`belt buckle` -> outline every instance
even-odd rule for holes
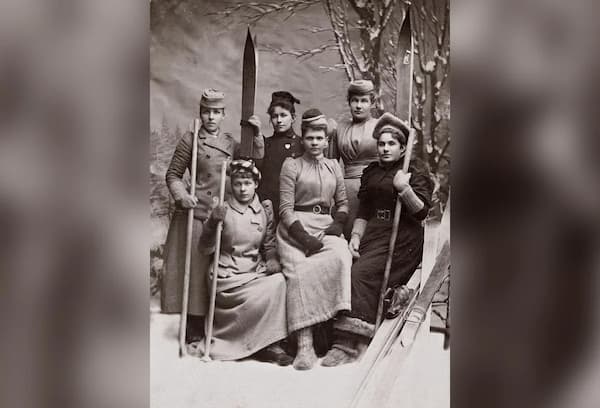
[[[381,220],[388,221],[391,219],[391,211],[389,210],[377,210],[377,218]]]
[[[322,208],[321,206],[317,204],[318,205],[313,206],[312,212],[315,214],[321,214]]]

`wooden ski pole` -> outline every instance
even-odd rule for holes
[[[384,298],[388,283],[397,235],[402,205],[400,198],[398,196],[396,201],[392,233],[390,239],[390,243],[388,255],[384,271],[384,275],[381,288],[375,324],[375,331],[380,327],[382,320]],[[403,165],[403,172],[408,172],[415,136],[412,127],[412,89],[414,66],[414,42],[411,30],[411,44],[410,75],[408,114],[409,135],[406,148]]]
[[[401,215],[402,203],[398,196],[396,199],[392,233],[390,239],[389,249],[385,267],[384,274],[380,294],[375,325],[375,331],[380,327],[382,321],[383,307],[383,302],[389,279],[393,257],[394,250],[397,237],[400,218]],[[412,148],[412,144],[414,140],[414,133],[410,130],[406,150],[404,157],[403,170],[406,174],[408,171],[408,165],[410,161]]]
[[[179,333],[179,356],[182,357],[186,354],[185,342],[185,338],[187,326],[187,317],[189,297],[189,290],[191,261],[192,239],[193,234],[194,208],[188,209],[187,220],[186,243],[182,302],[182,309],[180,318]],[[198,131],[199,133],[200,123],[199,119],[195,119],[194,122],[192,148],[191,175],[191,181],[190,194],[195,197],[195,192],[197,173]]]
[[[221,237],[223,225],[223,221],[219,221],[216,228],[215,249],[213,261],[211,287],[209,308],[209,312],[207,317],[205,339],[205,347],[203,361],[210,361],[210,351],[212,339],[215,306],[217,285],[219,261],[221,242]],[[219,205],[223,205],[225,192],[226,178],[227,160],[222,161],[220,185]]]

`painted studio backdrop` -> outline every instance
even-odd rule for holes
[[[412,103],[412,124],[416,136],[413,154],[428,164],[435,186],[431,216],[440,219],[449,195],[450,139],[450,99],[448,79],[450,70],[449,26],[449,2],[432,0],[399,1],[315,0],[245,1],[151,0],[150,89],[150,196],[152,227],[150,276],[151,280],[151,366],[153,406],[334,406],[340,393],[350,395],[353,391],[331,381],[351,371],[345,366],[337,371],[317,371],[301,380],[294,376],[294,370],[280,371],[264,365],[258,369],[254,362],[235,365],[203,365],[194,358],[179,360],[176,356],[177,327],[174,318],[160,314],[159,299],[165,242],[170,217],[175,206],[165,183],[165,174],[177,143],[199,115],[199,102],[203,89],[214,88],[225,92],[226,116],[220,129],[240,139],[243,52],[248,27],[253,35],[258,55],[255,106],[254,114],[259,116],[265,138],[274,134],[267,112],[273,91],[287,90],[302,102],[296,108],[295,132],[299,135],[302,112],[316,106],[327,117],[340,122],[351,117],[346,97],[349,81],[367,78],[374,83],[378,94],[374,117],[388,111],[407,122]],[[444,406],[449,399],[448,395],[420,395],[417,391],[404,401],[411,406],[430,406],[411,403],[424,398],[436,406]],[[217,376],[253,388],[251,393],[221,389]],[[441,378],[445,388],[450,373],[445,369],[429,375],[431,381]],[[268,389],[267,384],[278,384],[284,388],[275,393]],[[280,394],[290,395],[285,401],[276,401]],[[412,79],[410,73],[411,58],[414,68]],[[409,97],[412,84],[412,102]]]

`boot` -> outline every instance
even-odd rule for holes
[[[313,345],[313,339],[312,330],[309,326],[308,328],[300,329],[297,334],[298,342],[298,349],[297,354],[293,362],[293,367],[297,370],[307,370],[311,369],[314,365],[318,358],[317,357]]]
[[[256,353],[255,352],[254,358],[258,360],[258,361],[274,363],[280,366],[287,366],[293,363],[293,358],[289,355],[286,352],[279,343],[275,343],[270,345]]]
[[[359,355],[359,351],[357,347],[357,340],[350,335],[337,335],[333,345],[321,362],[321,365],[327,367],[332,367],[353,362],[356,361]]]
[[[204,316],[199,316],[188,314],[187,313],[186,318],[187,323],[186,324],[185,343],[188,344],[196,342],[203,340],[204,336]]]

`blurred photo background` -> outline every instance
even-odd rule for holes
[[[148,205],[150,139],[153,130],[161,130],[163,115],[169,128],[184,127],[195,112],[197,90],[212,84],[197,83],[171,113],[163,97],[151,98],[150,53],[156,45],[150,34],[150,4],[154,2],[32,0],[3,2],[0,6],[0,196],[2,236],[0,263],[2,316],[0,405],[26,407],[148,407],[148,333],[149,251],[152,239],[151,210]],[[600,397],[600,373],[598,277],[599,140],[596,134],[599,57],[596,1],[494,1],[454,0],[451,7],[452,101],[453,288],[451,294],[452,404],[461,407],[596,407]],[[328,115],[340,115],[344,96],[308,90],[304,100],[299,86],[301,106],[308,107],[319,93],[332,98],[325,108]],[[266,77],[259,77],[258,89],[276,90]],[[257,111],[267,104],[268,94],[258,93]],[[236,84],[228,94],[239,98]],[[166,59],[172,58],[167,49],[161,51]]]

